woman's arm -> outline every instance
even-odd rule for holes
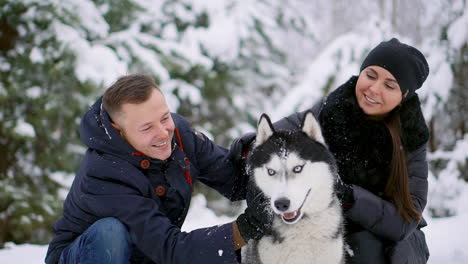
[[[298,112],[294,113],[287,117],[283,118],[278,121],[274,123],[274,128],[278,130],[287,130],[291,131],[300,129],[301,127],[302,121],[304,118],[305,113],[308,111],[312,111],[313,114],[316,119],[319,120],[319,117],[322,106],[325,99],[323,99],[314,104],[314,106],[310,109],[302,112]]]
[[[407,222],[398,214],[396,208],[393,204],[370,192],[358,186],[353,185],[354,191],[354,204],[346,213],[347,218],[352,221],[358,223],[365,228],[377,235],[389,240],[396,241],[402,240],[409,236],[416,228],[420,223],[414,220]],[[408,154],[409,186],[411,195],[415,208],[422,214],[427,201],[428,185],[427,179],[428,175],[428,166],[426,158],[426,145],[424,145]]]

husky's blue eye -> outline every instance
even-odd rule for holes
[[[298,165],[300,166],[296,166],[293,168],[293,172],[296,173],[300,173],[302,170],[303,169],[303,165]]]
[[[272,169],[267,169],[269,175],[272,176],[276,174],[276,171]]]

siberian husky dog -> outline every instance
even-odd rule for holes
[[[253,178],[252,184],[256,184],[270,202],[271,208],[275,215],[273,222],[273,233],[263,236],[259,241],[251,240],[242,250],[242,263],[249,264],[312,264],[344,264],[343,218],[340,203],[335,193],[334,188],[337,177],[335,161],[331,153],[327,148],[318,123],[311,112],[306,112],[301,129],[296,131],[276,131],[267,115],[263,114],[259,121],[255,145],[248,158],[248,166]]]

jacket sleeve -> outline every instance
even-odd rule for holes
[[[325,99],[321,99],[323,100],[318,101],[312,108],[305,111],[299,112],[294,113],[287,117],[283,118],[278,121],[274,123],[274,128],[278,130],[287,130],[291,131],[300,129],[306,112],[311,111],[316,119],[318,120],[323,103]]]
[[[160,210],[160,205],[155,198],[148,193],[140,186],[132,185],[131,181],[124,183],[106,179],[107,175],[124,173],[129,177],[135,177],[136,169],[124,171],[107,166],[96,166],[88,175],[87,180],[81,187],[81,202],[85,210],[99,217],[115,217],[124,223],[128,228],[131,240],[148,258],[157,263],[171,263],[175,264],[198,263],[237,263],[233,245],[232,228],[231,223],[222,225],[194,230],[190,232],[183,232],[168,219]]]
[[[173,114],[173,118],[180,133],[182,143],[184,147],[184,151],[190,160],[191,166],[191,170],[195,176],[194,180],[198,180],[217,191],[225,197],[232,201],[245,198],[245,193],[246,183],[243,179],[238,177],[237,170],[233,162],[230,158],[228,149],[216,144],[203,134],[192,128],[190,124],[186,119],[179,115]]]
[[[415,230],[419,223],[414,220],[407,222],[400,216],[397,213],[396,207],[391,203],[358,186],[353,185],[354,191],[354,197],[355,201],[353,205],[346,213],[347,218],[354,222],[358,223],[363,227],[379,236],[392,241],[399,241],[405,239]],[[426,206],[427,199],[428,187],[427,176],[428,178],[428,166],[426,158],[426,144],[408,154],[409,187],[412,200],[415,207],[421,214]]]
[[[188,135],[193,139],[194,145],[194,155],[192,159],[196,160],[196,167],[198,168],[199,172],[197,179],[206,185],[216,190],[225,197],[232,201],[240,200],[245,198],[245,191],[248,178],[247,178],[240,172],[240,168],[238,168],[231,157],[228,149],[218,145],[203,135],[197,135],[191,130]]]

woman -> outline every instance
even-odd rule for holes
[[[354,76],[311,109],[322,126],[323,134],[330,150],[334,153],[342,182],[337,183],[337,193],[342,201],[347,221],[346,226],[347,240],[352,250],[346,263],[426,263],[429,255],[424,235],[420,229],[426,225],[422,215],[427,199],[428,182],[427,184],[428,168],[426,157],[426,145],[429,135],[416,91],[423,83],[429,74],[429,68],[425,58],[418,50],[393,38],[376,46],[365,59],[361,67],[359,76]],[[279,129],[295,129],[300,126],[303,113],[296,113],[274,124]]]

